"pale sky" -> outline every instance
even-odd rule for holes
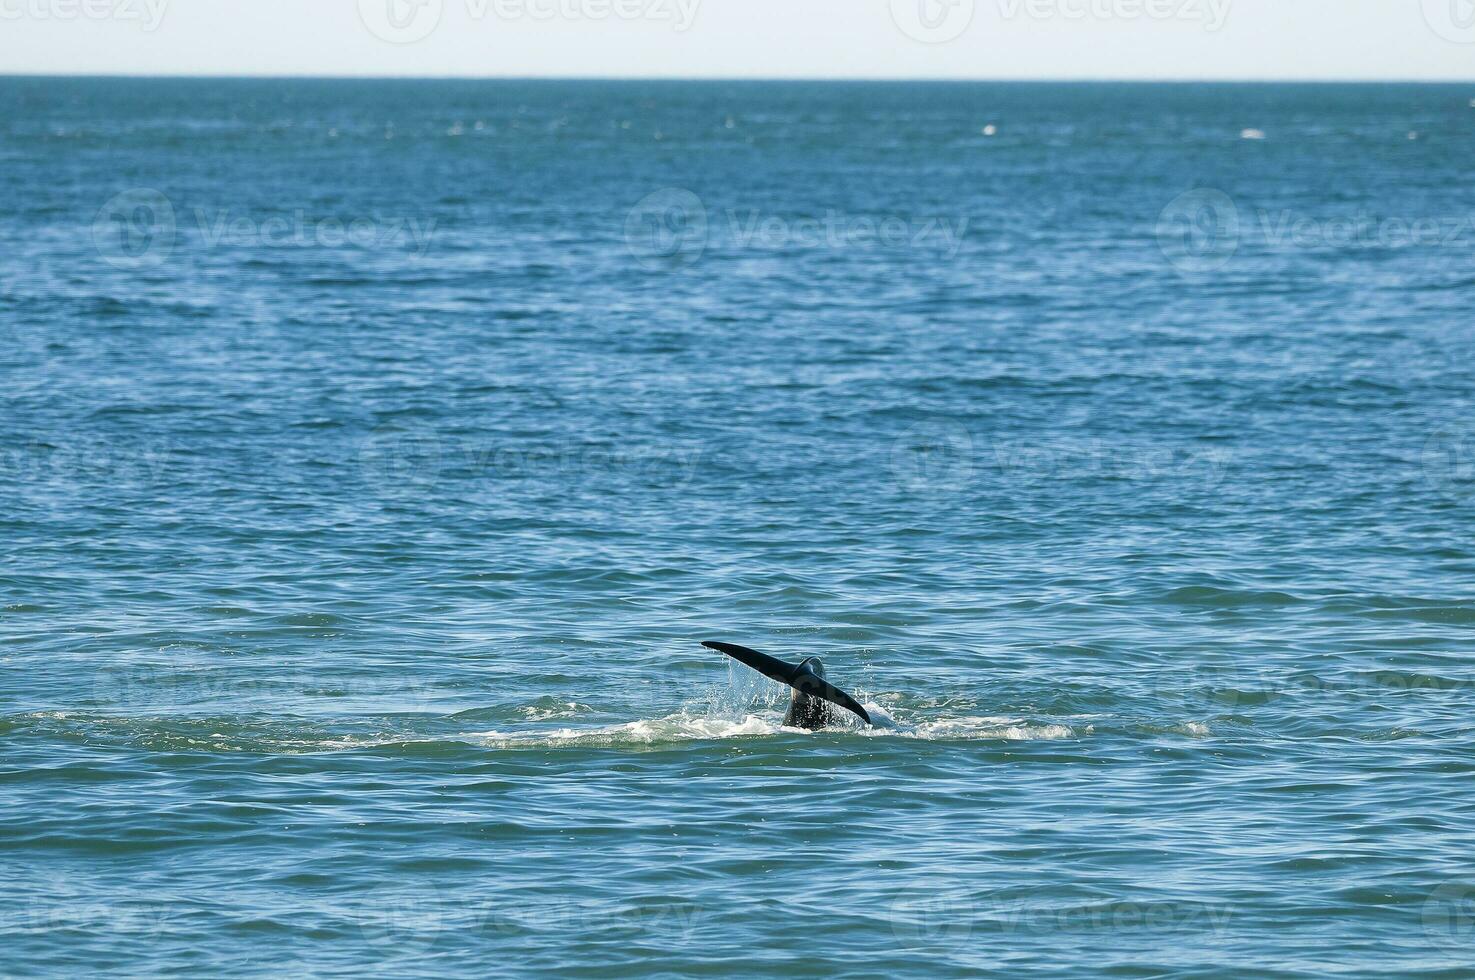
[[[0,73],[135,74],[1053,79],[1475,79],[1475,0],[0,0]]]

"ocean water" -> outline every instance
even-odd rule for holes
[[[5,79],[0,92],[0,976],[779,976],[1455,977],[1475,975],[1475,183],[1475,86],[1212,86]],[[790,660],[821,655],[832,680],[896,723],[892,729],[785,730],[784,690],[698,646],[709,638],[740,642]]]

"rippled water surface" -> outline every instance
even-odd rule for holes
[[[1475,964],[1471,639],[1475,620],[1475,88],[6,80],[0,100],[0,974],[236,976],[1470,976]],[[894,728],[784,729],[785,691],[697,645],[731,639],[793,661],[809,655]]]

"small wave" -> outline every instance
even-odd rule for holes
[[[1475,608],[1467,603],[1432,603],[1427,605],[1417,606],[1405,606],[1401,608],[1383,608],[1371,610],[1363,614],[1370,618],[1408,621],[1438,625],[1467,625],[1475,622]]]
[[[1293,595],[1273,590],[1229,589],[1207,586],[1189,586],[1171,590],[1161,597],[1161,601],[1167,604],[1215,608],[1231,608],[1253,606],[1285,606],[1297,604],[1303,600]]]

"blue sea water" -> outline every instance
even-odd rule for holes
[[[1475,86],[1223,86],[5,79],[0,92],[0,976],[777,976],[1458,977],[1475,975],[1475,183]],[[786,730],[782,689],[698,646],[705,638],[738,641],[792,661],[811,654],[894,729]]]

